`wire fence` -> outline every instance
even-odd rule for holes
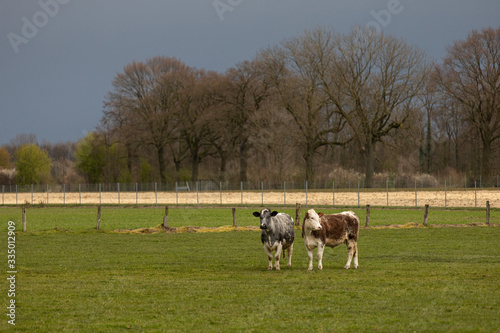
[[[272,190],[307,190],[328,190],[334,188],[345,190],[366,189],[365,179],[360,177],[345,176],[338,179],[319,181],[305,181],[283,180],[279,182],[263,181],[236,182],[207,180],[174,182],[109,183],[79,184],[48,184],[14,185],[1,185],[2,193],[26,193],[31,192],[38,193],[47,192],[60,193],[65,192],[69,193],[80,192],[133,192],[137,191],[142,192],[157,191],[161,192],[176,191],[231,191],[240,190],[249,191]],[[493,188],[500,188],[500,176],[491,177],[485,182],[481,176],[474,178],[465,176],[461,180],[454,176],[438,178],[425,174],[423,175],[395,175],[386,177],[374,176],[371,189],[410,189],[414,188],[429,189],[446,187],[450,189]]]
[[[202,205],[291,205],[298,203],[308,205],[337,206],[361,206],[367,204],[375,206],[397,207],[401,206],[418,207],[427,204],[440,207],[476,207],[489,200],[493,206],[500,207],[500,191],[497,184],[487,187],[476,181],[470,187],[465,179],[462,186],[445,181],[443,186],[426,186],[414,178],[412,186],[401,186],[395,177],[391,179],[387,178],[384,184],[376,184],[377,188],[366,189],[362,181],[339,183],[334,181],[321,183],[283,181],[277,185],[266,182],[218,182],[209,180],[163,183],[122,183],[22,185],[1,185],[1,205],[40,204],[151,204]]]

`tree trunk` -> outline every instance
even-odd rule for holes
[[[480,171],[483,183],[489,185],[490,180],[491,176],[491,166],[490,162],[491,154],[491,143],[488,137],[482,136],[483,146],[481,160],[481,166]]]
[[[240,146],[240,181],[245,182],[247,181],[247,166],[248,146],[248,139],[244,139]]]
[[[220,153],[220,161],[219,180],[221,181],[225,181],[226,175],[226,170],[227,158],[226,154]]]
[[[370,189],[373,185],[374,166],[375,158],[375,151],[374,153],[375,144],[373,140],[369,139],[366,145],[365,156],[365,187]]]
[[[165,166],[165,165],[164,146],[158,146],[157,149],[157,155],[158,159],[160,176],[161,180],[162,183],[166,183]]]
[[[199,170],[199,166],[200,160],[198,156],[198,149],[195,149],[192,153],[192,175],[191,179],[192,181],[196,181],[198,180]]]
[[[431,142],[432,138],[431,131],[432,126],[431,125],[431,115],[429,110],[427,113],[427,123],[426,144],[425,154],[426,168],[426,173],[430,173],[431,171],[431,147],[432,149]]]
[[[313,167],[313,160],[314,152],[312,148],[308,145],[305,152],[304,157],[306,168],[305,180],[309,182],[311,182],[313,177],[314,168]]]

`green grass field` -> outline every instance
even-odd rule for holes
[[[27,231],[63,230],[74,231],[87,231],[96,227],[97,207],[81,206],[69,207],[53,206],[43,207],[33,206],[27,209]],[[164,207],[148,207],[136,208],[132,206],[103,206],[101,214],[101,229],[106,230],[143,228],[156,226],[163,222]],[[172,227],[191,226],[217,227],[227,225],[232,225],[232,213],[230,208],[180,208],[170,207],[168,224]],[[397,209],[371,208],[370,226],[375,226],[396,224],[423,223],[423,209]],[[428,224],[467,224],[475,222],[484,223],[486,219],[485,209],[460,209],[454,210],[430,209]],[[18,229],[22,229],[22,211],[20,207],[0,207],[0,221],[7,221],[11,220],[17,222]],[[256,208],[237,208],[237,222],[238,226],[258,225],[258,220],[251,214]],[[500,223],[500,209],[491,209],[490,223]],[[363,226],[366,220],[366,208],[356,209],[348,208],[353,210],[359,217]],[[295,219],[295,209],[290,208],[286,209],[272,208],[288,213]],[[316,209],[327,214],[347,210],[341,209]],[[300,216],[304,216],[307,209],[303,208]],[[2,230],[6,230],[4,224]]]
[[[104,231],[95,231],[96,208],[50,208],[28,209],[28,232],[16,234],[16,332],[162,332],[202,332],[251,331],[328,332],[342,330],[361,332],[497,332],[500,327],[500,227],[381,229],[364,229],[360,231],[358,247],[360,268],[356,270],[343,270],[347,255],[345,246],[325,250],[323,271],[318,271],[316,259],[314,272],[307,271],[307,256],[299,230],[297,233],[292,269],[283,264],[281,272],[267,271],[267,258],[261,245],[259,231],[237,231],[216,233],[144,234],[122,234],[108,231],[119,228],[134,228],[154,226],[162,222],[163,209],[103,207],[101,225]],[[169,225],[221,226],[232,224],[231,209],[170,209]],[[416,222],[421,223],[423,211],[372,209],[371,225]],[[484,211],[431,211],[429,224],[483,222]],[[13,220],[20,229],[21,208],[0,208],[1,221]],[[258,225],[250,209],[238,209],[238,225]],[[2,221],[1,247],[7,249],[7,225]],[[6,308],[8,284],[3,282],[2,303]],[[8,329],[7,316],[2,316],[1,330]],[[492,218],[498,223],[498,211],[493,211]],[[363,211],[359,209],[359,214],[364,225]]]

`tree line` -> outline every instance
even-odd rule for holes
[[[230,181],[300,179],[335,179],[334,169],[354,170],[363,174],[365,187],[371,187],[376,173],[423,173],[435,175],[464,174],[473,179],[481,175],[484,184],[500,171],[500,28],[472,31],[465,40],[455,42],[447,48],[447,56],[438,63],[431,60],[423,51],[399,38],[360,28],[353,28],[349,33],[340,34],[327,27],[319,27],[259,51],[253,59],[241,62],[222,73],[192,67],[177,58],[159,56],[127,64],[112,82],[113,89],[105,96],[102,119],[96,129],[74,144],[67,143],[71,155],[51,161],[70,161],[67,166],[78,171],[70,174],[90,182],[111,182],[191,180],[207,179]],[[3,149],[18,160],[15,143]]]

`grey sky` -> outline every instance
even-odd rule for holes
[[[77,140],[96,127],[101,117],[103,98],[110,89],[114,76],[133,60],[143,60],[157,55],[174,56],[194,67],[223,71],[241,61],[251,59],[259,49],[276,44],[286,38],[301,34],[306,29],[312,29],[319,25],[328,25],[340,32],[347,32],[355,25],[373,25],[388,33],[396,35],[425,50],[429,56],[438,60],[446,54],[446,46],[457,40],[464,39],[471,30],[500,25],[500,1],[496,0],[311,0],[307,1],[291,0],[147,0],[143,1],[121,0],[0,0],[0,145],[7,143],[19,133],[35,133],[39,141],[46,140],[52,142]]]

